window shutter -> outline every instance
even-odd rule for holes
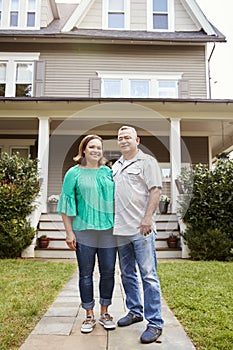
[[[91,78],[90,81],[90,97],[101,97],[101,78]]]
[[[179,79],[178,88],[179,98],[189,98],[189,81],[184,79],[180,80]]]
[[[45,73],[45,61],[35,61],[34,70],[34,96],[37,97],[44,96],[44,91]]]

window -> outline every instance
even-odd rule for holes
[[[169,0],[153,0],[153,29],[168,29],[168,5],[167,1]]]
[[[28,4],[27,21],[27,27],[33,27],[35,26],[35,22],[36,12],[35,13],[36,7],[36,0],[28,0]]]
[[[148,14],[147,18],[148,24],[148,30],[165,31],[174,31],[174,0],[147,0],[148,8]]]
[[[40,29],[40,8],[41,0],[0,0],[0,29],[8,29],[12,28],[23,29],[29,28]]]
[[[19,154],[18,155],[19,157],[24,158],[28,158],[29,154],[29,147],[12,147],[11,150],[11,155]]]
[[[16,53],[12,54],[12,56],[7,53],[0,52],[0,96],[11,97],[29,97],[33,96],[33,91],[34,61],[39,59],[39,54],[37,53],[29,54],[31,53]]]
[[[0,0],[0,25],[1,27],[2,19],[2,0]]]
[[[128,0],[103,0],[103,29],[129,29],[130,25],[129,26],[130,18],[129,20],[130,6],[130,1]]]
[[[159,97],[165,97],[172,98],[170,97],[177,98],[178,96],[178,81],[172,81],[166,80],[168,81],[158,81],[158,93]]]
[[[11,4],[10,19],[10,26],[12,27],[16,27],[18,26],[19,12],[19,0],[11,0]]]
[[[6,68],[7,64],[3,62],[1,63],[0,61],[0,96],[5,96],[6,84]]]
[[[178,98],[178,82],[182,77],[182,73],[160,73],[156,74],[144,73],[134,73],[128,72],[123,73],[105,72],[96,72],[101,79],[101,97],[123,97],[130,98],[128,97],[141,98]]]
[[[119,0],[117,1],[113,0],[109,0],[108,20],[108,27],[111,28],[124,28],[124,15],[125,17],[124,10],[124,1],[126,0]]]

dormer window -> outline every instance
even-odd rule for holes
[[[168,0],[153,0],[153,29],[168,29]]]
[[[109,0],[108,19],[108,27],[111,28],[123,28],[125,27],[124,22],[125,24],[125,13],[124,4],[125,0],[120,0],[116,1],[112,0]]]
[[[18,27],[19,15],[19,0],[11,0],[10,18],[10,26],[13,27]]]
[[[33,27],[35,26],[36,8],[36,0],[28,0],[27,9],[27,27]]]
[[[126,0],[103,0],[103,28],[106,29],[129,29],[129,11],[130,1]]]
[[[19,30],[26,29],[40,29],[40,0],[0,0],[0,29],[21,29]]]
[[[148,30],[163,31],[173,31],[174,29],[174,0],[148,0],[147,5],[148,3]]]

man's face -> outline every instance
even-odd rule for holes
[[[130,129],[127,129],[119,131],[118,136],[118,146],[120,150],[123,155],[131,154],[134,155],[137,151],[137,147],[139,143],[139,137],[137,137]]]

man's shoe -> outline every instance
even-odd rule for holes
[[[84,320],[82,325],[81,328],[81,332],[84,333],[88,333],[92,332],[96,324],[96,320],[90,315],[91,316],[87,316],[85,320]]]
[[[147,328],[142,334],[140,339],[141,341],[141,343],[150,343],[154,342],[159,338],[162,333],[162,329],[157,328],[152,326],[147,326]]]
[[[99,317],[99,322],[104,328],[108,330],[109,329],[115,329],[116,327],[116,326],[113,320],[113,316],[112,318],[108,313],[104,313],[106,314],[101,315],[100,319]]]
[[[139,322],[143,321],[143,317],[141,316],[136,315],[131,313],[130,311],[127,315],[119,320],[118,321],[117,323],[119,327],[129,326],[129,325]]]

